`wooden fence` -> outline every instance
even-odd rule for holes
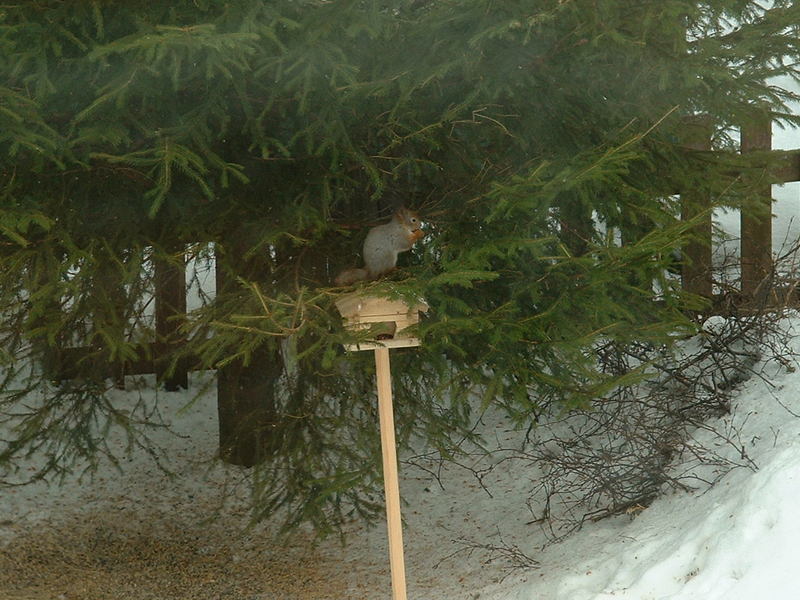
[[[745,306],[755,301],[762,305],[770,292],[771,278],[773,271],[772,228],[772,184],[800,181],[800,151],[772,151],[771,119],[768,112],[757,113],[741,127],[740,153],[748,166],[748,177],[756,179],[755,196],[746,208],[742,209],[740,220],[740,256],[741,278],[738,301]],[[683,249],[685,258],[682,262],[682,285],[685,290],[714,300],[712,269],[712,217],[708,210],[694,231],[696,240]],[[711,151],[711,121],[698,116],[686,129],[686,147],[693,150]],[[682,194],[683,218],[694,218],[709,206],[710,199],[699,197],[694,190]]]

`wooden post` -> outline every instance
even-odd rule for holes
[[[185,256],[181,245],[177,245],[170,249],[180,256],[180,262],[176,264],[161,260],[156,260],[154,265],[156,338],[155,369],[158,381],[162,382],[167,391],[176,391],[180,388],[188,389],[188,373],[185,362],[181,361],[171,374],[167,376],[171,351],[181,342],[179,317],[186,314]]]
[[[96,270],[92,273],[93,281],[93,297],[106,300],[97,303],[93,312],[93,326],[96,333],[106,328],[115,329],[123,326],[127,319],[126,310],[128,299],[122,270],[118,266],[119,256],[114,248],[106,245],[97,257]],[[124,379],[126,372],[126,362],[111,360],[110,349],[104,341],[94,340],[87,356],[88,361],[79,366],[78,362],[74,363],[80,375],[98,378],[113,378],[116,389],[124,389]]]
[[[406,584],[400,504],[399,483],[393,411],[389,349],[385,347],[375,348],[376,376],[377,384],[385,495],[393,600],[407,600]]]
[[[707,297],[712,296],[712,215],[709,213],[699,216],[710,208],[710,200],[707,192],[702,190],[682,190],[681,195],[682,220],[698,219],[697,223],[692,229],[690,233],[692,239],[687,243],[683,251],[684,259],[682,263],[682,288],[688,292]],[[709,150],[711,145],[711,121],[707,115],[692,115],[684,121],[684,145],[691,150]]]
[[[345,322],[345,326],[353,331],[367,330],[381,338],[377,340],[344,345],[349,350],[374,350],[375,358],[386,509],[393,600],[403,600],[407,599],[400,502],[398,468],[394,425],[389,348],[415,347],[420,345],[420,339],[408,335],[407,328],[419,323],[419,313],[429,310],[426,303],[419,301],[411,305],[401,300],[391,300],[380,297],[351,294],[337,300],[336,305]]]
[[[741,284],[744,297],[751,300],[770,291],[765,288],[765,282],[772,272],[772,197],[771,186],[765,172],[764,182],[759,184],[755,189],[756,197],[753,205],[744,207],[741,212]],[[756,115],[753,120],[742,126],[741,133],[741,152],[768,151],[772,149],[771,132],[771,118],[769,113],[765,111]]]

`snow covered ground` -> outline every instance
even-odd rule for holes
[[[531,473],[520,472],[517,462],[499,466],[487,482],[492,498],[465,469],[449,468],[442,473],[442,488],[421,470],[405,465],[401,487],[403,493],[409,598],[432,600],[596,600],[618,598],[635,600],[794,599],[800,597],[796,567],[800,514],[795,505],[800,493],[800,418],[790,412],[800,413],[800,373],[770,364],[762,378],[747,381],[735,397],[731,413],[712,426],[735,433],[741,448],[728,445],[717,450],[739,460],[744,451],[759,469],[736,468],[717,483],[689,493],[670,493],[639,512],[585,525],[581,532],[541,551],[547,540],[525,504]],[[241,482],[239,470],[214,463],[217,424],[213,391],[188,408],[181,409],[190,396],[184,393],[160,394],[159,402],[174,433],[158,432],[155,439],[167,450],[166,464],[175,474],[168,478],[144,453],[131,453],[121,473],[109,465],[89,481],[68,480],[60,487],[41,484],[0,490],[0,539],[5,545],[0,578],[0,598],[70,600],[80,598],[224,598],[256,600],[318,598],[378,599],[390,597],[385,528],[350,524],[346,546],[332,539],[313,549],[303,534],[281,546],[269,534],[269,524],[245,531],[245,503],[234,501],[219,510],[224,488]],[[477,542],[515,546],[540,564],[527,569],[507,571],[502,561],[487,563],[487,554],[467,551],[453,541],[466,538]],[[210,561],[207,571],[191,572],[183,584],[180,573],[161,573],[174,585],[154,591],[154,576],[166,569],[159,561],[203,566],[210,556],[255,568],[244,573]],[[499,419],[487,429],[504,446],[517,435]],[[121,538],[143,536],[142,546],[164,549],[142,560],[143,548],[131,550]],[[29,546],[35,537],[53,538],[49,547]],[[704,429],[695,433],[699,442],[717,444]],[[82,596],[88,578],[99,581],[107,595],[90,586]],[[785,327],[800,330],[800,316],[785,320]],[[27,564],[15,564],[11,557],[22,551]],[[82,547],[81,551],[63,555],[69,548]],[[51,574],[47,561],[60,573]],[[244,501],[244,486],[236,494]],[[226,576],[229,587],[219,587]]]
[[[734,396],[731,413],[710,425],[736,434],[738,446],[722,445],[717,452],[740,462],[744,452],[758,469],[737,468],[713,485],[664,495],[643,511],[586,524],[580,532],[552,546],[526,506],[532,474],[511,461],[496,468],[487,482],[491,497],[466,470],[450,466],[441,472],[441,486],[422,470],[404,464],[401,469],[409,600],[740,600],[793,600],[800,597],[800,575],[795,571],[800,541],[800,407],[800,373],[769,365],[764,379],[752,378]],[[126,454],[123,436],[114,442],[125,457],[122,472],[108,464],[91,478],[68,477],[61,486],[40,483],[18,488],[0,488],[0,600],[198,599],[253,600],[376,600],[390,597],[386,536],[383,526],[367,528],[356,521],[347,527],[347,545],[331,539],[315,547],[303,531],[286,542],[275,542],[268,523],[247,529],[245,473],[214,461],[217,437],[216,405],[213,389],[188,403],[207,375],[194,374],[189,393],[142,392],[144,400],[159,407],[171,430],[154,431],[154,439],[163,449],[169,477],[142,451]],[[774,249],[800,237],[800,183],[775,187]],[[506,563],[465,547],[463,541],[516,548],[539,564],[509,571]],[[485,432],[504,446],[519,436],[499,418]],[[716,214],[718,225],[738,239],[738,213]],[[774,148],[800,147],[796,133],[775,130]],[[704,429],[695,433],[699,443],[719,443]],[[135,392],[114,392],[120,404],[139,397]],[[800,316],[785,320],[786,329],[800,332]]]

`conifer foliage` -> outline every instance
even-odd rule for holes
[[[150,310],[155,265],[181,265],[187,256],[195,276],[215,261],[217,289],[177,323],[186,343],[167,345],[166,363],[215,371],[228,399],[220,408],[223,459],[254,465],[254,507],[259,518],[284,508],[288,526],[309,520],[325,533],[351,513],[373,515],[379,480],[371,358],[344,354],[341,343],[348,339],[332,303],[343,291],[331,283],[338,270],[355,265],[366,230],[404,203],[428,220],[426,240],[401,258],[401,269],[369,291],[426,300],[432,308],[419,329],[423,348],[395,353],[398,441],[450,453],[469,432],[476,411],[493,404],[528,425],[545,406],[587,406],[619,382],[596,367],[596,342],[668,344],[673,334],[693,327],[686,311],[699,301],[684,294],[665,268],[690,235],[692,222],[681,222],[677,193],[688,190],[717,204],[736,204],[743,196],[724,153],[730,131],[752,117],[754,106],[786,124],[794,122],[784,105],[795,96],[776,83],[797,78],[799,8],[790,0],[762,3],[746,0],[452,0],[198,0],[161,3],[41,0],[0,6],[0,359],[4,365],[0,417],[6,423],[0,465],[8,476],[30,451],[48,456],[44,477],[111,452],[103,441],[110,427],[124,427],[132,443],[146,447],[151,408],[121,408],[109,389],[126,364],[149,357],[155,341]],[[709,114],[715,150],[698,152],[684,144],[687,118]]]

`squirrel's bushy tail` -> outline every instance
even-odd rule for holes
[[[350,268],[352,269],[347,269],[338,274],[334,280],[334,284],[338,287],[342,287],[351,285],[359,281],[365,281],[368,277],[368,273],[366,269],[362,268]]]

